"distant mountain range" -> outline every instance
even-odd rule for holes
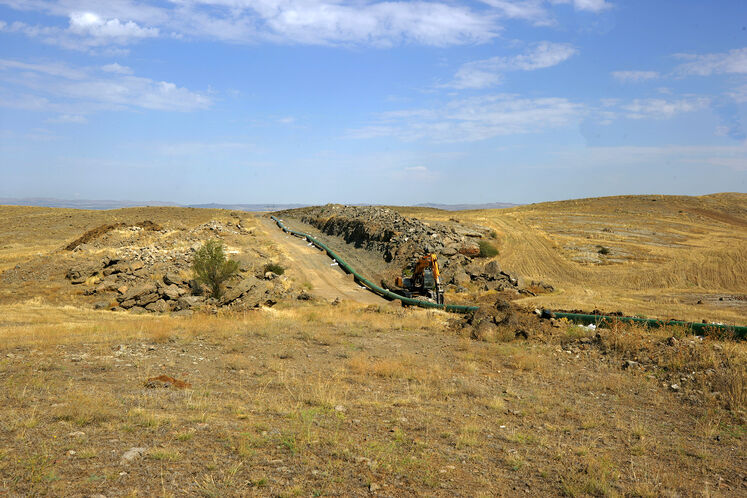
[[[276,211],[310,206],[310,204],[221,204],[217,203],[197,204],[180,204],[171,202],[155,201],[145,201],[139,202],[135,201],[95,200],[70,200],[51,198],[0,198],[0,205],[11,205],[98,210],[106,210],[132,207],[153,206],[191,207],[195,208],[222,209],[245,211]],[[498,209],[514,207],[519,204],[503,203],[463,204],[447,204],[425,203],[415,207],[426,207],[451,211],[478,209]]]
[[[451,211],[471,210],[494,209],[502,209],[514,207],[521,205],[522,204],[506,203],[493,203],[471,204],[448,204],[426,203],[416,205],[416,207],[425,207]]]

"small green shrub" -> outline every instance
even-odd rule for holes
[[[210,287],[212,297],[218,299],[222,293],[221,284],[237,273],[239,266],[239,262],[232,260],[227,260],[224,253],[223,242],[216,240],[208,240],[195,254],[194,260],[192,268],[198,282],[203,283]]]
[[[497,256],[499,253],[498,249],[491,243],[485,240],[479,240],[479,257],[486,258]]]
[[[264,269],[264,273],[271,272],[277,275],[283,275],[285,271],[285,268],[284,268],[278,264],[274,263],[269,263],[265,265]]]
[[[607,255],[611,252],[609,248],[603,246],[599,246],[598,253],[602,255]]]

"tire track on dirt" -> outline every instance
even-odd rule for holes
[[[260,226],[267,235],[269,239],[276,243],[279,249],[291,263],[290,273],[299,283],[308,282],[313,288],[308,292],[315,297],[328,300],[341,299],[366,304],[387,304],[388,301],[370,292],[353,281],[352,276],[347,275],[344,271],[334,264],[326,254],[311,246],[304,240],[287,234],[280,230],[274,222],[264,216],[260,220]]]

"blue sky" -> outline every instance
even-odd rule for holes
[[[254,203],[438,203],[527,202],[619,194],[694,194],[747,190],[747,0],[510,0],[401,2],[313,0],[167,0],[150,2],[125,0],[0,0],[0,197],[44,197],[148,201]]]

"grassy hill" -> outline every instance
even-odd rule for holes
[[[698,197],[676,196],[625,196],[583,199],[527,205],[510,209],[465,211],[457,213],[415,208],[397,208],[402,214],[436,220],[456,219],[488,226],[497,231],[501,265],[530,280],[542,280],[555,286],[557,293],[522,299],[525,304],[550,308],[615,311],[660,318],[705,319],[744,325],[747,314],[747,194],[725,193]]]

